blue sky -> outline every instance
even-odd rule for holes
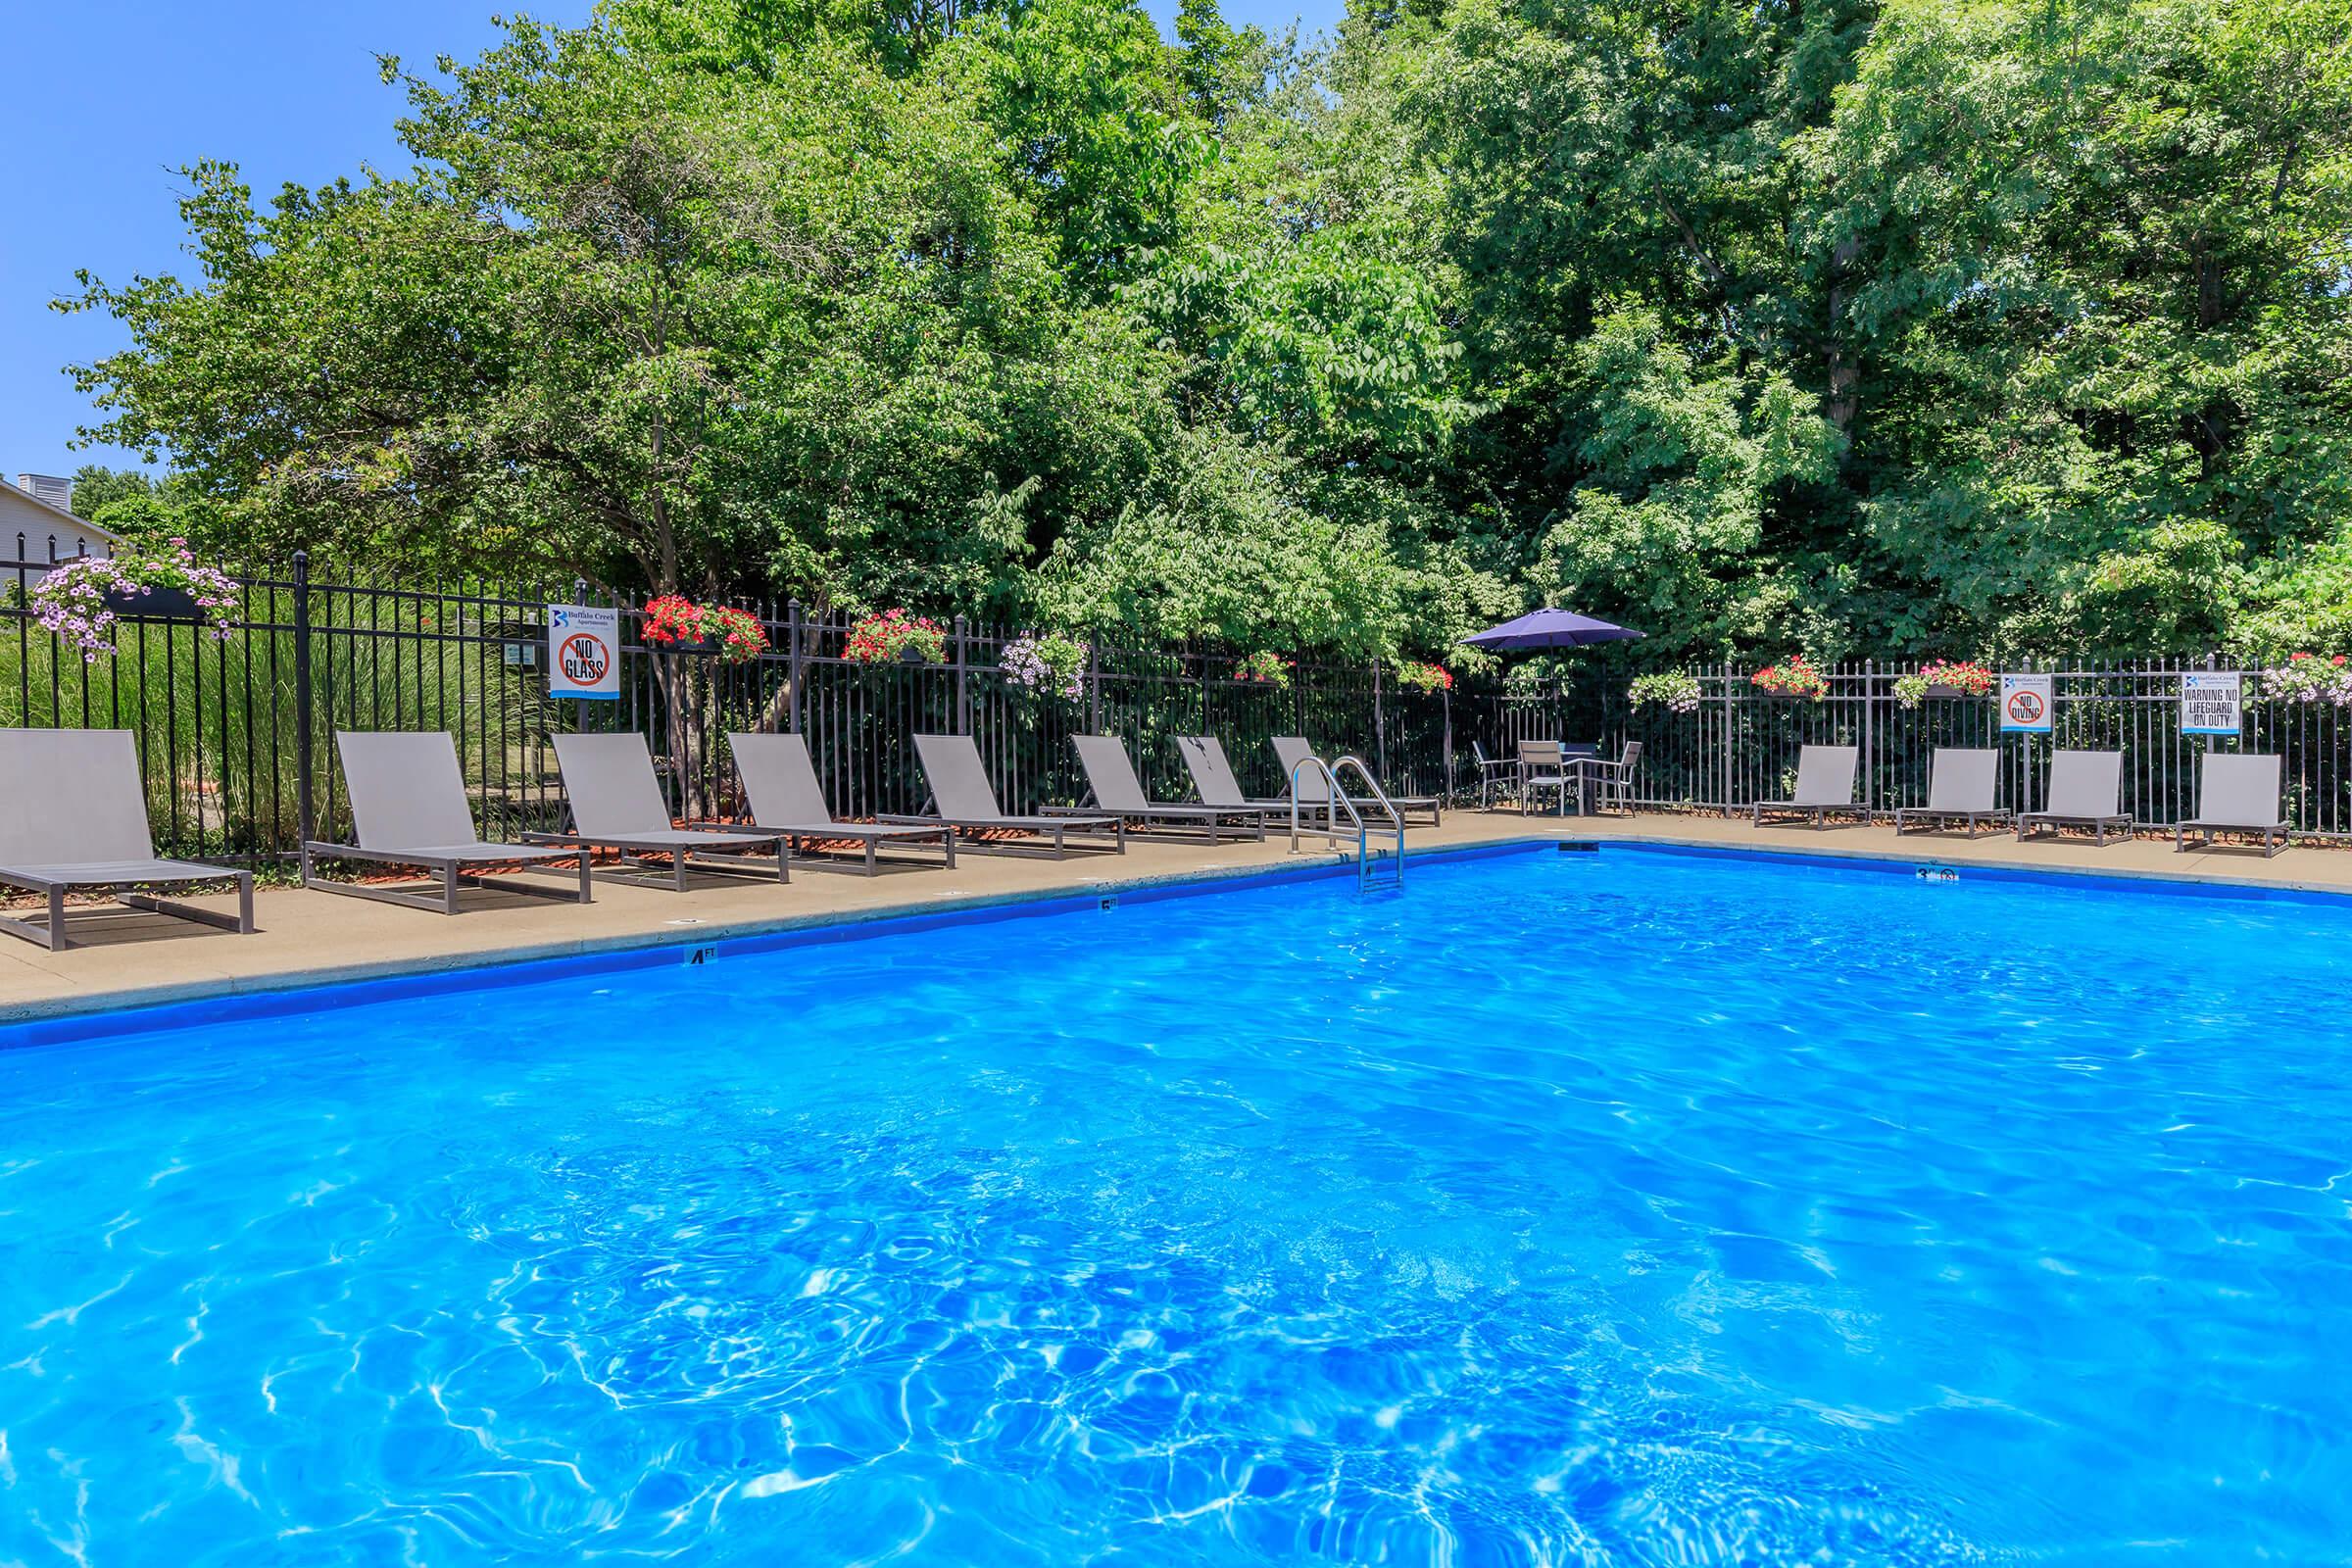
[[[372,57],[384,51],[423,66],[439,53],[470,57],[493,39],[492,13],[518,10],[564,22],[584,19],[589,0],[548,0],[522,7],[485,0],[85,0],[78,4],[23,6],[10,25],[11,79],[0,97],[0,474],[69,472],[85,462],[126,463],[127,453],[70,451],[74,429],[92,415],[60,367],[96,358],[120,345],[121,333],[102,315],[58,316],[50,301],[75,292],[74,270],[84,267],[110,281],[185,269],[175,209],[179,167],[210,157],[237,163],[258,196],[290,181],[316,185],[369,162],[397,169],[402,156],[390,129],[400,100],[379,82]],[[1334,24],[1343,0],[1225,0],[1228,21],[1278,28],[1299,20],[1307,32]],[[1166,30],[1176,0],[1146,0]]]

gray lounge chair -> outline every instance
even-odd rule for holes
[[[114,890],[118,903],[248,934],[254,930],[252,872],[158,858],[154,850],[132,734],[126,730],[0,729],[0,884],[46,896],[45,920],[0,917],[0,929],[55,952],[69,947],[64,903],[71,889]],[[235,917],[122,889],[234,879],[240,906]]]
[[[526,833],[526,842],[617,850],[625,866],[636,870],[647,854],[668,857],[668,887],[685,893],[690,863],[733,875],[750,874],[789,882],[789,855],[782,832],[765,828],[676,826],[662,795],[645,737],[637,732],[556,735],[554,744],[573,826],[569,833]],[[772,847],[773,858],[746,853]]]
[[[1999,755],[1996,749],[1936,749],[1932,753],[1928,804],[1923,808],[1901,808],[1894,811],[1894,827],[1899,837],[1913,821],[1932,824],[1957,822],[1964,824],[1969,838],[1976,837],[1979,822],[1990,822],[1997,827],[2012,818],[2009,809],[1995,807]]]
[[[882,814],[881,821],[941,826],[965,834],[994,830],[1013,831],[1049,838],[1054,858],[1063,858],[1069,834],[1110,834],[1111,848],[1123,855],[1126,837],[1124,820],[1116,815],[1073,810],[1056,815],[1003,813],[973,739],[965,735],[916,735],[914,739],[918,759],[931,792],[935,815]]]
[[[2198,816],[2176,825],[2176,851],[2186,850],[2188,833],[2202,833],[2205,847],[2212,847],[2216,833],[2236,832],[2259,835],[2266,859],[2287,846],[2288,827],[2279,810],[2281,760],[2278,756],[2207,753],[2201,759]]]
[[[2053,754],[2044,809],[2016,813],[2015,832],[2020,841],[2033,837],[2045,825],[2053,830],[2069,826],[2091,829],[2096,846],[2104,847],[2106,833],[2113,828],[2130,837],[2134,818],[2121,809],[2122,752],[2058,751]]]
[[[1857,813],[1867,826],[1873,818],[1872,810],[1854,801],[1859,748],[1806,745],[1801,748],[1795,789],[1790,800],[1754,803],[1751,808],[1751,824],[1761,826],[1767,812],[1810,817],[1815,828],[1820,828],[1828,812]]]
[[[1265,840],[1267,809],[1263,808],[1156,803],[1150,800],[1121,740],[1113,736],[1088,735],[1073,738],[1093,798],[1093,808],[1151,825],[1166,824],[1198,828],[1208,842],[1218,842],[1228,836]],[[1063,815],[1066,808],[1047,808],[1048,814]]]
[[[943,851],[945,866],[955,866],[953,831],[942,825],[918,826],[840,821],[834,817],[822,790],[804,737],[793,733],[736,733],[729,736],[732,753],[751,805],[754,823],[764,830],[780,831],[789,850],[799,852],[803,840],[856,841],[862,844],[865,875],[878,874],[877,850],[883,846],[917,846],[935,842]]]
[[[1307,740],[1303,736],[1273,737],[1272,744],[1283,770],[1287,788],[1298,776],[1299,765],[1310,760],[1321,760]],[[1398,795],[1391,793],[1389,798],[1400,818],[1408,819],[1415,812],[1427,811],[1432,826],[1441,825],[1443,801],[1433,796]],[[1315,773],[1310,775],[1324,777],[1326,795],[1331,787],[1327,774]]]
[[[1218,737],[1178,737],[1179,751],[1203,804],[1222,808],[1254,808],[1281,813],[1286,820],[1292,805],[1288,794],[1274,798],[1254,798],[1246,796],[1233,771]],[[1300,803],[1303,813],[1320,816],[1328,813],[1328,802],[1308,800]]]
[[[456,915],[460,882],[539,896],[591,901],[590,867],[585,854],[481,840],[459,767],[455,742],[449,733],[338,732],[336,742],[358,844],[350,845],[312,841],[304,844],[301,876],[305,888]],[[318,859],[362,860],[422,868],[437,874],[441,885],[437,898],[402,890],[327,881],[317,876]],[[564,860],[577,861],[577,892],[485,875],[472,867],[536,864]]]

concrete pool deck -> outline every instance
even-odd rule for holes
[[[76,908],[69,917],[74,947],[54,954],[13,939],[0,939],[0,1024],[131,1006],[646,947],[737,939],[781,930],[935,912],[1005,902],[1108,893],[1298,868],[1337,869],[1345,859],[1319,847],[1292,856],[1281,833],[1264,842],[1201,846],[1133,834],[1127,855],[1075,852],[1064,861],[962,851],[955,870],[919,861],[869,880],[842,862],[796,859],[792,886],[701,873],[685,897],[599,871],[595,902],[588,906],[470,889],[457,917],[294,888],[263,890],[257,896],[257,933],[248,937],[112,905]],[[1411,829],[1410,850],[1428,854],[1527,841],[1594,840],[2109,875],[2352,895],[2352,853],[2295,847],[2267,861],[2255,851],[2228,847],[2176,854],[2169,839],[2016,843],[2006,832],[1969,841],[1955,834],[1894,835],[1891,828],[1765,826],[1689,813],[1595,819],[1465,810],[1448,813],[1444,827]],[[234,900],[220,894],[190,903],[227,908]]]

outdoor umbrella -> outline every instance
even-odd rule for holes
[[[1534,650],[1563,648],[1641,638],[1643,633],[1561,609],[1541,609],[1461,640],[1466,644],[1493,650]]]

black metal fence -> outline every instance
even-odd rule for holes
[[[1997,696],[1930,696],[1907,708],[1895,693],[1895,680],[1916,670],[1913,664],[1861,662],[1826,666],[1830,691],[1820,701],[1771,696],[1753,685],[1750,670],[1728,665],[1697,669],[1700,702],[1690,711],[1628,708],[1616,692],[1605,725],[1611,746],[1636,739],[1645,747],[1636,795],[1650,806],[1723,809],[1788,796],[1803,744],[1852,745],[1861,751],[1860,791],[1864,803],[1881,809],[1925,804],[1931,755],[1936,747],[1997,748],[2002,754],[1999,802],[2016,809],[2039,807],[2053,749],[2120,751],[2125,757],[2123,808],[2143,825],[2164,826],[2194,814],[2198,758],[2211,749],[2281,756],[2286,819],[2297,832],[2314,837],[2352,837],[2352,720],[2332,704],[2267,700],[2249,674],[2243,726],[2237,738],[2181,733],[2180,679],[2187,672],[2230,667],[2213,659],[2063,665],[2026,662],[2009,670],[2053,676],[2054,727],[2050,734],[2002,733]]]
[[[486,837],[564,825],[564,798],[550,738],[568,729],[637,729],[648,735],[681,813],[731,814],[742,807],[724,737],[732,731],[790,728],[807,736],[833,808],[845,817],[921,810],[927,799],[910,744],[916,732],[968,733],[976,737],[1006,810],[1079,802],[1084,792],[1069,736],[1099,730],[1127,737],[1148,787],[1169,800],[1191,794],[1175,737],[1219,734],[1246,786],[1264,794],[1281,788],[1269,738],[1294,733],[1366,756],[1398,790],[1440,790],[1449,775],[1448,694],[1402,690],[1375,663],[1298,659],[1286,685],[1237,678],[1238,653],[1214,647],[1091,649],[1080,697],[1026,690],[1001,668],[1014,630],[952,624],[944,663],[875,664],[850,659],[851,618],[785,605],[745,605],[764,625],[770,648],[743,664],[647,647],[641,605],[622,603],[619,700],[582,703],[547,695],[546,607],[586,601],[579,585],[528,589],[328,580],[299,557],[284,572],[240,576],[241,603],[225,639],[190,623],[123,614],[112,632],[112,651],[93,661],[37,622],[26,595],[49,563],[0,562],[0,726],[120,727],[136,732],[158,847],[166,855],[254,865],[293,859],[306,829],[331,839],[349,831],[331,737],[337,729],[445,730],[454,735]]]
[[[1097,730],[1126,737],[1149,789],[1169,800],[1191,795],[1175,737],[1217,734],[1253,794],[1281,791],[1269,738],[1290,733],[1365,756],[1396,791],[1454,794],[1475,784],[1471,748],[1505,759],[1523,738],[1644,744],[1635,794],[1646,807],[1720,809],[1786,795],[1806,742],[1859,746],[1864,800],[1876,808],[1925,803],[1931,753],[1938,746],[1999,746],[2003,805],[2037,806],[2053,747],[2119,749],[2127,758],[2124,807],[2147,825],[2193,815],[2197,756],[2215,745],[2282,756],[2288,821],[2303,835],[2352,837],[2352,721],[2334,706],[2250,700],[2238,740],[2180,733],[2180,676],[2211,660],[2055,667],[2055,734],[2002,736],[1993,698],[1932,697],[1905,708],[1894,683],[1914,665],[1866,662],[1830,666],[1822,701],[1770,697],[1730,664],[1695,669],[1700,699],[1688,712],[1629,705],[1622,677],[1593,672],[1576,683],[1408,691],[1379,662],[1298,657],[1287,686],[1239,678],[1231,649],[1093,647],[1077,698],[1025,690],[1000,667],[1014,631],[953,623],[941,664],[871,664],[849,658],[850,619],[787,605],[747,605],[767,630],[768,652],[744,664],[647,648],[639,605],[623,603],[620,700],[586,704],[547,696],[546,606],[585,600],[577,584],[512,588],[327,580],[299,557],[284,571],[246,575],[230,635],[218,640],[190,623],[125,616],[95,662],[37,623],[25,593],[50,563],[0,563],[0,726],[122,727],[136,731],[159,848],[166,854],[254,865],[292,858],[308,824],[322,837],[349,830],[331,738],[337,729],[430,729],[454,734],[486,836],[563,826],[564,795],[549,740],[566,729],[633,728],[648,735],[681,812],[730,814],[741,808],[724,736],[745,729],[792,729],[807,736],[832,805],[844,817],[921,809],[926,800],[910,738],[925,730],[974,735],[1007,810],[1082,800],[1071,736]]]

